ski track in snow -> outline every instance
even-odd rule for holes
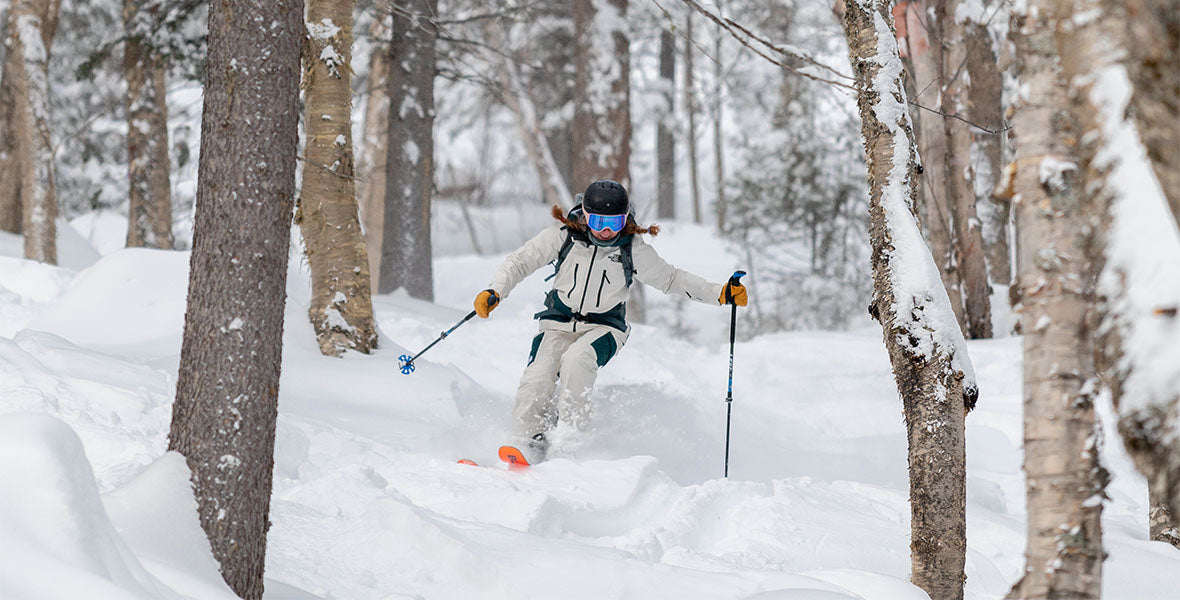
[[[553,459],[524,472],[500,469],[494,454],[506,431],[515,387],[537,327],[531,319],[545,288],[546,268],[524,282],[487,320],[472,321],[424,356],[411,376],[398,373],[396,356],[418,350],[460,319],[500,258],[464,256],[436,260],[436,305],[397,294],[375,297],[382,347],[372,356],[321,357],[306,317],[307,273],[299,255],[292,255],[267,568],[269,599],[501,598],[918,599],[926,596],[905,581],[909,571],[905,436],[901,408],[878,330],[770,334],[737,344],[729,480],[723,479],[728,310],[696,304],[685,308],[693,340],[677,339],[652,326],[636,326],[626,347],[599,375],[594,429],[581,435],[558,434]],[[22,469],[20,458],[0,457],[17,484],[1,489],[0,589],[28,590],[46,564],[67,584],[95,576],[93,564],[41,561],[27,549],[85,541],[23,529],[12,522],[39,494],[62,498],[62,517],[119,532],[102,551],[110,597],[229,598],[198,528],[182,459],[165,452],[180,344],[188,254],[124,249],[79,272],[0,256],[0,427],[30,421],[18,412],[51,415],[70,427],[41,424],[16,447],[69,447],[75,433],[86,453],[51,453],[72,475],[63,483],[49,473]],[[968,600],[1001,598],[1024,566],[1024,489],[1020,468],[1020,339],[1005,338],[969,343],[981,390],[980,407],[968,417]],[[1145,488],[1108,424],[1105,461],[1115,475],[1106,512],[1106,598],[1163,598],[1180,588],[1180,551],[1146,540]],[[719,280],[738,265],[719,241],[695,226],[672,224],[654,244],[670,262]],[[648,289],[649,314],[657,319],[675,304]],[[42,588],[46,598],[71,598],[73,587]],[[464,456],[486,467],[455,464]]]

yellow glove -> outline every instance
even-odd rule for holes
[[[491,312],[499,302],[500,298],[496,292],[491,289],[487,289],[478,294],[474,302],[474,308],[476,313],[482,318],[487,318]]]
[[[735,304],[743,307],[747,305],[748,299],[748,294],[746,288],[739,283],[735,284],[731,283],[726,283],[719,298],[719,303],[723,305],[728,304]],[[727,298],[733,299],[729,302]]]

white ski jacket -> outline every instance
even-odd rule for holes
[[[574,237],[573,244],[553,280],[553,286],[546,298],[546,309],[535,316],[541,320],[541,328],[577,332],[580,323],[609,325],[625,332],[629,329],[625,316],[625,303],[631,294],[625,278],[621,246],[599,246]],[[724,284],[712,283],[696,275],[670,265],[638,234],[631,236],[632,272],[634,279],[668,294],[680,294],[699,302],[718,305]],[[545,229],[507,257],[487,286],[506,299],[515,286],[526,277],[557,258],[569,233],[563,225],[557,224]]]

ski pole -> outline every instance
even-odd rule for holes
[[[444,339],[462,325],[477,315],[477,311],[473,310],[461,320],[449,329],[441,333],[440,336],[418,353],[412,356],[402,354],[399,358],[399,368],[403,374],[409,374],[415,371],[414,361],[428,350]],[[490,306],[494,306],[499,300],[494,295],[490,302]]]
[[[740,285],[740,278],[746,275],[744,271],[738,270],[733,273],[726,288],[726,300],[731,306],[729,369],[728,388],[726,400],[727,410],[724,477],[728,478],[728,471],[732,406],[733,369],[737,305],[734,301],[730,291],[731,287]]]

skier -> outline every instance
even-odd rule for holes
[[[555,263],[554,284],[544,300],[545,309],[537,313],[540,332],[532,341],[528,362],[519,384],[514,412],[513,439],[499,450],[502,461],[532,464],[543,461],[549,448],[548,435],[560,420],[578,432],[586,429],[590,416],[590,394],[599,368],[607,364],[628,339],[630,327],[626,319],[626,305],[633,279],[669,294],[681,294],[703,303],[747,305],[747,292],[743,285],[716,284],[668,264],[638,234],[657,235],[658,226],[642,228],[636,223],[625,187],[611,180],[598,180],[589,185],[578,204],[566,215],[555,205],[551,211],[559,223],[545,229],[507,257],[486,288],[474,300],[475,312],[484,319],[518,283],[547,263]]]

